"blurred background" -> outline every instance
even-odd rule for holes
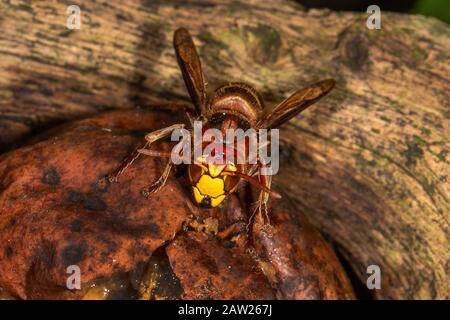
[[[432,16],[437,18],[450,24],[450,0],[295,0],[299,3],[308,8],[328,8],[334,10],[365,11],[369,5],[377,4],[381,10],[420,14],[427,16]]]

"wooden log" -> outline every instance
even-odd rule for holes
[[[171,42],[173,31],[180,26],[188,27],[198,45],[209,89],[230,80],[245,81],[256,87],[270,104],[279,101],[297,88],[326,77],[336,78],[337,87],[329,97],[281,129],[282,153],[280,174],[274,179],[275,188],[284,189],[296,204],[337,246],[364,285],[367,277],[366,268],[372,264],[380,265],[382,275],[381,290],[373,290],[375,298],[449,299],[449,273],[450,155],[450,78],[450,27],[432,18],[382,12],[382,30],[366,29],[367,13],[340,13],[324,10],[305,10],[290,1],[230,1],[220,0],[196,1],[98,1],[81,3],[81,30],[69,30],[66,25],[68,1],[0,1],[0,147],[4,150],[14,148],[39,132],[56,124],[112,109],[148,107],[159,101],[189,101],[176,63]]]

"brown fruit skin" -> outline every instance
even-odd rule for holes
[[[247,215],[242,202],[235,194],[220,208],[204,210],[194,206],[184,177],[172,174],[166,186],[148,198],[142,196],[141,190],[159,176],[166,160],[142,156],[120,177],[120,182],[111,184],[104,179],[136,147],[142,143],[144,134],[179,121],[179,109],[175,106],[164,106],[152,111],[117,111],[106,113],[57,128],[31,141],[28,145],[0,156],[0,287],[20,299],[67,299],[80,297],[80,292],[66,289],[67,267],[74,264],[80,266],[82,287],[96,280],[131,271],[146,263],[156,249],[164,245],[171,266],[183,289],[179,299],[273,299],[301,299],[305,298],[332,299],[354,298],[353,292],[335,255],[320,236],[299,214],[278,209],[272,214],[273,226],[267,227],[255,222],[249,238],[246,231]],[[209,216],[218,220],[218,235],[184,226],[193,219],[201,221]],[[163,143],[154,148],[168,148],[168,143]],[[262,272],[261,265],[265,266],[266,275]]]
[[[270,262],[276,272],[276,295],[278,299],[312,300],[325,299],[323,300],[351,299],[355,298],[351,285],[336,255],[317,230],[310,224],[302,213],[293,210],[288,199],[284,198],[271,203],[271,225],[263,224],[258,218],[253,226],[253,242],[259,256]]]

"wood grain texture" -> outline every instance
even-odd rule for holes
[[[382,12],[382,30],[367,30],[365,13],[339,13],[323,10],[302,11],[300,7],[289,1],[110,1],[82,2],[81,30],[70,31],[66,27],[68,1],[11,1],[0,1],[0,147],[7,151],[43,129],[62,122],[113,109],[147,107],[159,101],[189,101],[178,69],[171,42],[173,31],[182,25],[189,29],[198,47],[209,91],[227,81],[245,81],[255,86],[270,103],[278,102],[302,86],[330,77],[336,80],[337,86],[328,97],[282,128],[281,172],[274,180],[274,189],[283,190],[312,221],[333,240],[365,284],[367,265],[378,264],[382,272],[382,289],[374,292],[376,298],[449,298],[450,134],[450,27],[432,18]]]

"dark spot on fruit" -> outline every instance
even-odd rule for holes
[[[84,208],[88,210],[97,211],[103,211],[107,209],[107,205],[106,204],[100,197],[94,196],[86,196],[83,203]]]
[[[17,222],[16,218],[12,218],[10,221],[9,225],[11,226],[11,227],[16,225],[17,223]]]
[[[100,197],[91,195],[86,195],[80,192],[76,191],[70,191],[69,196],[69,201],[74,203],[78,203],[82,205],[85,209],[93,211],[103,211],[107,209],[107,205],[106,204]]]
[[[161,231],[159,226],[157,224],[153,223],[149,223],[148,227],[152,236],[157,237],[159,237],[161,235]]]
[[[50,185],[59,185],[60,181],[60,178],[55,168],[53,167],[52,167],[46,171],[43,176],[41,180],[44,183]]]
[[[85,245],[86,244],[83,243],[79,244],[73,244],[66,246],[62,253],[62,257],[66,265],[73,265],[78,263],[82,260],[83,260],[85,252]]]
[[[75,203],[79,203],[83,202],[84,198],[84,196],[81,192],[75,191],[70,191],[69,196],[69,201]]]
[[[70,228],[70,230],[73,232],[80,232],[81,230],[81,221],[79,220],[75,220],[71,223]]]
[[[9,246],[8,245],[5,249],[5,254],[7,257],[11,257],[13,254],[13,249]]]
[[[91,184],[92,190],[95,193],[102,193],[106,192],[111,184],[107,178],[105,177],[100,177],[97,182]]]

